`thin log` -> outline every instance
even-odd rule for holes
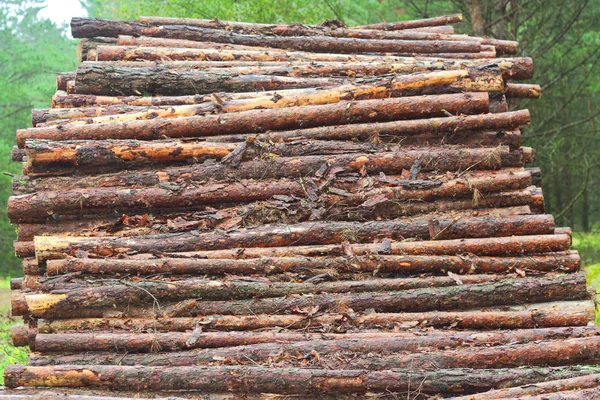
[[[440,95],[407,97],[357,101],[344,101],[332,104],[265,110],[254,110],[222,115],[211,115],[165,119],[146,120],[94,125],[67,125],[25,129],[17,131],[17,143],[22,149],[27,139],[73,140],[82,139],[90,140],[135,138],[142,140],[152,140],[164,137],[196,137],[259,132],[274,130],[292,129],[366,122],[381,122],[400,119],[411,119],[442,116],[448,113],[455,114],[478,114],[488,111],[489,102],[488,93],[462,93]]]
[[[130,21],[116,21],[93,19],[75,19],[71,20],[71,29],[74,37],[93,37],[97,36],[116,37],[120,35],[143,36],[237,44],[241,45],[289,49],[314,52],[337,53],[416,53],[424,54],[444,52],[448,53],[473,52],[479,52],[481,47],[480,43],[476,41],[420,40],[406,40],[364,39],[324,36],[289,37],[277,36],[251,35],[194,26],[166,25],[155,27]]]
[[[552,393],[557,393],[575,390],[595,388],[600,386],[600,374],[592,374],[579,377],[563,379],[559,380],[542,382],[524,386],[492,390],[487,392],[474,394],[469,396],[454,397],[453,400],[490,400],[510,398],[521,398],[525,396],[533,396],[544,395],[551,396]],[[573,398],[593,398],[589,397],[582,396]]]
[[[527,98],[536,99],[541,97],[541,89],[540,85],[534,84],[526,84],[506,83],[505,96],[509,98]]]
[[[234,167],[229,164],[216,162],[170,167],[117,172],[110,174],[65,177],[21,178],[13,181],[13,194],[33,193],[35,191],[51,191],[64,188],[109,187],[121,187],[138,188],[152,186],[161,186],[174,189],[184,183],[188,185],[194,182],[205,182],[210,179],[224,182],[247,179],[275,179],[293,176],[302,176],[309,180],[319,171],[327,167],[345,174],[367,173],[372,175],[381,174],[401,174],[408,160],[408,169],[418,159],[421,163],[421,174],[433,171],[496,170],[503,168],[519,168],[525,164],[526,149],[511,150],[501,147],[493,149],[481,148],[440,147],[410,151],[406,154],[390,152],[366,153],[358,153],[292,157],[280,157],[245,161]]]
[[[203,105],[184,105],[169,107],[151,107],[147,109],[114,106],[106,110],[95,110],[91,109],[77,110],[34,110],[33,115],[34,125],[53,119],[82,119],[78,123],[95,123],[122,122],[134,120],[160,118],[173,118],[214,113],[225,113],[250,110],[260,108],[281,108],[295,106],[330,104],[352,99],[357,100],[378,99],[429,94],[440,94],[467,91],[502,91],[504,86],[501,76],[495,73],[470,70],[457,70],[397,76],[393,78],[381,77],[370,79],[363,85],[350,84],[338,87],[313,89],[295,90],[266,93],[262,96],[250,95],[246,97],[237,95],[210,96]],[[116,80],[111,80],[110,75],[104,74],[102,78],[94,81],[93,85],[101,85],[107,78],[112,88],[125,87],[120,83],[125,82],[127,92],[134,92],[138,87],[151,92],[156,91],[148,86],[148,80],[162,92],[172,87],[175,92],[182,79],[187,79],[185,73],[162,76],[154,76],[153,71],[137,68],[129,69],[141,74],[140,69],[150,74],[146,77],[139,76],[129,79],[126,72],[115,74]],[[193,81],[187,82],[197,90],[204,85],[195,79],[195,72],[187,75]],[[198,78],[201,80],[213,73],[212,71],[200,71]],[[229,69],[225,70],[221,69],[220,75],[228,73]],[[86,91],[97,92],[94,88]],[[179,93],[186,93],[179,88]],[[85,75],[81,80],[86,81]]]
[[[203,233],[196,232],[175,234],[151,235],[133,239],[115,237],[97,238],[49,236],[42,236],[34,238],[36,257],[40,261],[74,255],[79,249],[106,256],[117,253],[126,253],[130,251],[145,253],[156,251],[171,252],[179,252],[201,250],[214,250],[238,247],[277,247],[289,245],[336,244],[350,239],[354,242],[363,243],[386,238],[393,240],[411,238],[430,239],[429,220],[415,218],[411,220],[374,221],[363,223],[336,221],[330,222],[303,223],[292,225],[270,225],[240,230],[225,234],[217,232]],[[554,221],[552,215],[526,215],[499,218],[479,217],[452,219],[438,219],[439,226],[446,230],[434,239],[446,239],[548,234],[553,233]]]
[[[115,390],[139,390],[152,391],[169,389],[213,391],[225,388],[231,391],[258,393],[290,393],[319,394],[326,393],[401,392],[411,391],[411,381],[419,382],[419,392],[427,394],[466,394],[506,386],[512,386],[589,374],[594,371],[586,367],[563,367],[480,370],[465,369],[441,370],[399,370],[378,372],[363,370],[341,370],[227,366],[213,367],[139,367],[117,366],[61,366],[43,367],[12,365],[5,370],[5,383],[7,387],[34,386],[108,388]]]
[[[441,311],[413,313],[388,313],[358,312],[350,316],[346,314],[328,313],[311,315],[262,315],[238,316],[216,315],[192,318],[163,318],[151,319],[129,318],[96,318],[39,320],[38,327],[40,333],[97,331],[120,332],[180,332],[193,331],[198,325],[209,331],[246,331],[284,328],[321,332],[325,329],[340,332],[369,329],[396,331],[412,330],[419,327],[426,328],[473,329],[494,331],[496,329],[526,329],[521,332],[534,333],[539,332],[533,328],[569,327],[569,337],[585,337],[593,327],[587,326],[595,317],[595,306],[592,299],[578,302],[570,301],[507,306],[461,311]],[[488,341],[495,333],[481,333]],[[443,341],[442,346],[450,346]],[[537,337],[530,340],[542,340]],[[579,326],[583,328],[573,328]]]
[[[463,18],[462,14],[450,14],[452,15],[441,16],[416,20],[401,21],[388,23],[380,23],[358,26],[353,27],[350,29],[374,29],[389,30],[393,31],[400,30],[417,28],[435,26],[445,25],[462,22]]]
[[[64,72],[59,74],[58,74],[56,78],[56,89],[59,90],[66,91],[67,87],[67,82],[75,79],[75,73],[73,72]]]
[[[16,257],[21,258],[35,257],[35,250],[33,241],[14,241],[13,244],[15,251]]]
[[[302,273],[308,276],[320,275],[330,269],[340,272],[367,272],[375,274],[392,274],[442,273],[449,271],[456,273],[503,273],[512,272],[517,268],[523,271],[534,272],[549,272],[556,271],[573,272],[578,270],[580,265],[579,255],[575,252],[570,253],[531,256],[521,262],[518,257],[499,257],[493,258],[466,256],[397,256],[379,255],[348,257],[297,258],[292,257],[280,258],[258,258],[241,260],[231,259],[202,259],[168,258],[140,260],[72,258],[48,261],[46,272],[48,276],[77,272],[89,274],[116,274],[151,275],[160,273],[201,275],[224,275]]]
[[[373,370],[384,370],[400,368],[430,369],[434,368],[472,368],[476,369],[511,368],[527,366],[560,366],[597,363],[600,358],[600,340],[596,337],[574,339],[542,341],[540,342],[484,347],[459,348],[450,350],[434,351],[430,348],[419,349],[406,355],[405,345],[398,346],[398,340],[359,339],[351,342],[339,341],[322,341],[252,345],[214,349],[208,349],[151,354],[140,354],[98,353],[60,357],[56,360],[42,358],[29,365],[135,365],[172,367],[179,366],[262,365],[269,366],[274,363],[282,367],[321,367],[326,366],[331,369],[342,369],[357,368]]]

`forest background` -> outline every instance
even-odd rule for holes
[[[590,266],[592,281],[600,271],[600,244],[600,32],[597,28],[600,17],[600,0],[427,0],[92,0],[80,1],[90,17],[118,19],[134,19],[144,15],[183,17],[269,23],[294,22],[318,24],[327,19],[339,19],[350,25],[421,18],[462,12],[465,22],[454,26],[458,32],[520,41],[519,55],[533,57],[536,70],[534,81],[542,86],[543,94],[540,100],[524,100],[513,108],[529,108],[534,120],[524,131],[524,145],[536,149],[536,165],[541,167],[547,211],[553,213],[559,226],[569,226],[575,229],[574,244],[581,252],[584,264]],[[60,26],[39,16],[45,2],[32,0],[1,0],[0,5],[0,172],[6,172],[0,179],[0,277],[20,276],[20,261],[14,257],[12,243],[15,237],[15,230],[6,217],[6,203],[11,191],[11,174],[20,174],[20,165],[9,161],[15,130],[31,126],[31,107],[47,108],[55,89],[56,73],[74,70],[77,64],[75,53],[76,41],[70,38],[68,26]]]

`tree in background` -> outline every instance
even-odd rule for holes
[[[49,101],[55,90],[55,77],[58,72],[73,70],[77,64],[75,53],[75,42],[67,38],[65,27],[58,27],[48,20],[38,20],[37,15],[42,3],[33,1],[0,1],[0,172],[20,174],[19,164],[10,162],[11,147],[15,144],[15,130],[31,126],[31,108],[36,107],[49,107]],[[6,215],[6,202],[11,193],[11,176],[3,176],[1,186],[2,192],[0,206],[0,256],[3,262],[0,270],[3,276],[22,274],[20,260],[14,257],[13,242],[16,236],[14,227],[10,224]]]

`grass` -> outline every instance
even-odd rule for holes
[[[12,318],[9,311],[10,307],[9,296],[8,294],[10,290],[10,278],[5,278],[0,280],[0,290],[2,301],[0,304],[0,345],[1,349],[0,354],[0,385],[3,385],[4,381],[3,375],[5,367],[10,364],[17,364],[15,363],[26,364],[28,357],[28,347],[15,347],[12,345],[11,330],[12,326],[17,324],[21,319]]]
[[[573,248],[579,251],[583,268],[586,274],[586,279],[588,284],[595,287],[597,293],[600,293],[600,233],[587,233],[575,232],[573,236]],[[596,316],[596,324],[600,326],[600,312],[597,311]]]

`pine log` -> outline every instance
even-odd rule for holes
[[[309,63],[313,62],[326,63],[335,63],[330,66],[345,70],[360,67],[363,72],[368,71],[368,75],[381,75],[386,73],[409,73],[439,70],[452,70],[468,68],[483,68],[491,65],[498,68],[506,78],[517,79],[531,79],[533,75],[533,66],[531,58],[499,58],[491,59],[487,58],[466,60],[438,58],[433,54],[429,57],[407,57],[392,55],[357,55],[298,52],[275,50],[268,51],[244,50],[226,50],[183,48],[154,47],[114,46],[101,46],[96,49],[97,55],[97,61],[138,61],[142,60],[151,61],[197,61],[234,62],[238,66],[242,66],[241,62],[253,61],[258,62],[290,62]],[[233,65],[229,63],[224,65]]]
[[[16,325],[12,326],[11,333],[12,340],[13,346],[19,347],[23,346],[27,346],[29,343],[29,330],[28,325],[19,324],[21,325]]]
[[[482,369],[424,370],[402,369],[390,371],[344,370],[228,366],[210,367],[173,367],[85,366],[61,366],[43,367],[12,365],[5,370],[5,383],[7,387],[32,386],[108,388],[115,390],[137,390],[152,391],[168,389],[214,391],[226,388],[230,391],[258,393],[289,393],[318,394],[327,393],[402,392],[411,391],[411,382],[419,382],[419,392],[426,394],[466,394],[497,388],[590,374],[594,371],[584,367],[538,367],[515,369]]]
[[[48,261],[46,272],[48,276],[77,272],[89,274],[117,274],[150,275],[162,273],[218,276],[225,275],[301,273],[307,276],[315,276],[330,270],[341,272],[369,272],[377,275],[390,273],[401,275],[423,273],[442,273],[449,271],[456,273],[507,273],[517,269],[530,272],[547,272],[558,271],[571,272],[579,270],[579,255],[575,252],[564,254],[552,253],[548,255],[531,256],[521,262],[519,257],[432,256],[415,255],[411,256],[391,256],[387,255],[344,257],[310,257],[258,258],[241,260],[231,259],[206,259],[168,258],[140,260],[72,258]]]
[[[24,161],[24,157],[26,157],[25,151],[23,149],[19,149],[18,146],[13,146],[11,150],[11,161],[17,162],[21,162]]]
[[[56,89],[59,90],[66,91],[67,86],[67,82],[75,79],[75,73],[73,72],[64,72],[59,74],[58,74],[56,78]]]
[[[100,36],[109,37],[116,37],[120,35],[143,36],[237,44],[242,45],[277,48],[316,52],[335,53],[416,53],[422,54],[443,52],[452,53],[464,52],[468,53],[480,51],[481,44],[477,41],[419,40],[406,40],[364,39],[324,36],[315,37],[277,36],[251,35],[194,26],[166,25],[155,27],[130,21],[116,21],[93,19],[75,19],[71,20],[71,30],[75,38]]]
[[[376,29],[393,31],[416,28],[425,27],[445,25],[462,22],[463,18],[462,14],[451,14],[449,15],[441,16],[416,20],[411,20],[386,23],[380,23],[358,26],[353,27],[350,29]]]
[[[499,74],[484,71],[466,70],[458,70],[395,76],[394,78],[384,77],[373,78],[361,85],[348,84],[340,87],[283,91],[267,93],[257,97],[254,93],[247,96],[225,94],[225,98],[210,96],[205,104],[167,107],[153,107],[146,109],[114,106],[107,110],[69,110],[33,110],[33,121],[36,126],[41,122],[54,119],[83,119],[78,123],[92,123],[123,122],[128,120],[162,118],[200,115],[217,112],[225,113],[263,108],[281,108],[295,106],[329,104],[351,99],[360,100],[467,91],[501,91],[504,85]],[[136,86],[152,92],[148,85],[150,79],[162,93],[171,86],[175,91],[180,79],[185,79],[185,73],[163,77],[168,81],[163,81],[160,76],[154,76],[155,71],[136,68],[130,69],[138,73],[142,70],[149,73],[149,77],[141,77],[138,83],[133,79],[124,79],[127,71],[114,75],[117,79],[110,82],[113,88],[124,87],[120,82],[126,82],[127,87],[124,91],[131,92],[137,90]],[[197,78],[202,79],[213,74],[223,75],[230,71],[222,69],[218,71],[201,71]],[[187,83],[197,88],[203,85],[197,81]],[[195,81],[195,72],[187,76]],[[102,79],[111,79],[109,75],[104,74]],[[86,91],[97,92],[94,88]]]
[[[324,312],[342,307],[358,311],[372,309],[376,312],[404,312],[443,311],[500,305],[522,304],[532,302],[575,300],[588,299],[588,294],[584,276],[580,274],[570,274],[566,277],[530,278],[510,279],[506,281],[449,287],[425,288],[385,292],[339,293],[322,293],[284,297],[230,300],[236,296],[223,295],[226,301],[189,299],[185,301],[161,304],[158,300],[152,299],[157,306],[152,309],[138,307],[139,303],[131,303],[137,306],[132,308],[127,304],[111,304],[104,307],[92,308],[79,307],[73,298],[75,305],[71,308],[67,294],[42,294],[38,295],[12,294],[12,307],[13,315],[26,315],[30,313],[36,317],[51,318],[80,317],[102,317],[110,313],[120,312],[125,317],[192,317],[217,314],[232,315],[247,315],[277,313],[282,314],[294,313],[298,310],[316,310]],[[58,303],[64,301],[66,307],[62,309]],[[102,296],[106,291],[99,290],[98,295]],[[83,300],[82,305],[88,304]]]
[[[22,287],[24,278],[11,278],[10,281],[10,289],[13,290],[20,290]]]
[[[265,110],[254,110],[222,115],[214,115],[135,121],[121,123],[90,125],[71,125],[24,129],[17,131],[17,144],[23,148],[26,139],[74,140],[79,139],[95,140],[112,138],[117,139],[134,138],[144,140],[151,140],[165,137],[192,137],[213,136],[223,134],[263,132],[270,130],[277,130],[339,125],[364,122],[380,122],[401,119],[411,119],[442,116],[448,113],[455,114],[476,114],[486,112],[489,105],[488,93],[462,93],[357,101],[344,101],[333,104]]]
[[[501,147],[492,149],[484,148],[463,148],[458,147],[434,147],[411,151],[406,154],[390,152],[337,154],[324,156],[276,157],[241,162],[236,168],[227,163],[209,162],[184,166],[169,166],[160,169],[152,168],[129,171],[120,171],[110,174],[65,177],[21,178],[13,179],[13,193],[17,195],[42,191],[51,191],[64,188],[109,187],[120,187],[139,188],[151,186],[160,186],[174,190],[179,189],[179,185],[203,182],[211,179],[222,183],[246,179],[277,179],[292,176],[304,176],[311,188],[313,176],[318,180],[319,171],[334,171],[345,174],[401,174],[408,164],[409,170],[417,159],[421,164],[421,173],[436,171],[497,170],[504,168],[518,168],[530,161],[527,148],[512,150]]]
[[[146,391],[118,391],[118,394],[113,390],[74,388],[21,388],[9,389],[3,388],[0,392],[0,399],[5,400],[148,400],[152,399],[173,400],[239,400],[239,393],[234,393],[214,392],[208,393],[204,391],[200,392],[193,392],[187,391],[181,394],[186,397],[181,397],[172,392],[163,392],[153,391],[151,394]],[[317,395],[303,396],[293,395],[289,396],[285,395],[278,395],[274,398],[275,395],[269,395],[272,399],[281,400],[346,400],[347,396],[331,394],[329,395]],[[244,394],[244,400],[265,400],[264,394]]]
[[[558,395],[562,392],[595,388],[600,386],[600,374],[592,374],[579,377],[551,381],[541,382],[524,386],[499,389],[467,396],[456,397],[452,400],[489,400],[515,398],[521,399],[526,396],[535,396],[544,395],[544,398],[550,398],[554,392]],[[572,398],[576,399],[594,398],[592,397],[581,396]]]
[[[250,281],[230,279],[222,280],[212,280],[192,278],[184,280],[162,281],[126,281],[106,279],[104,284],[88,286],[87,282],[76,281],[65,284],[55,281],[40,282],[40,289],[47,291],[57,291],[65,293],[38,293],[26,292],[13,300],[17,302],[26,302],[24,306],[15,303],[15,309],[27,308],[26,313],[34,317],[47,318],[60,315],[68,315],[69,311],[85,308],[103,308],[110,307],[122,300],[132,304],[152,304],[159,301],[185,300],[191,298],[201,298],[209,300],[264,298],[300,295],[314,293],[354,293],[407,290],[498,282],[508,278],[501,275],[476,275],[457,278],[446,277],[375,279],[311,283],[281,282],[266,279]]]
[[[506,86],[505,93],[506,97],[511,98],[530,98],[535,99],[541,97],[541,89],[540,85],[534,84],[525,84],[507,83]]]
[[[496,93],[492,94],[490,94],[490,105],[489,112],[492,113],[504,113],[508,112],[508,103],[505,96],[502,94],[499,95]]]
[[[570,337],[585,337],[593,327],[587,326],[595,317],[595,306],[593,300],[584,301],[565,301],[550,303],[527,304],[460,311],[407,313],[388,313],[358,312],[352,315],[331,313],[311,315],[268,315],[238,316],[216,315],[193,318],[166,318],[150,319],[128,318],[98,318],[39,320],[35,329],[42,333],[97,331],[120,332],[180,332],[193,331],[198,325],[209,331],[244,331],[286,328],[321,332],[325,331],[342,332],[367,329],[371,330],[396,331],[412,330],[419,327],[423,328],[476,329],[493,331],[497,329],[517,329],[530,328],[521,332],[533,333],[538,332],[532,328],[569,327]],[[480,333],[488,336],[492,333]],[[542,340],[537,337],[530,340]],[[441,346],[447,347],[444,341]],[[579,325],[583,328],[573,328]],[[556,339],[562,337],[551,336]]]
[[[15,251],[16,257],[21,258],[35,257],[35,250],[33,241],[14,241],[13,244]]]
[[[560,366],[597,363],[600,358],[600,337],[554,340],[530,343],[502,345],[488,348],[484,347],[459,348],[451,350],[434,351],[430,348],[421,348],[406,355],[406,347],[397,341],[372,339],[360,339],[348,343],[344,341],[321,341],[278,344],[263,344],[214,349],[209,349],[150,354],[140,354],[98,353],[60,357],[58,361],[42,357],[39,361],[35,361],[29,365],[135,365],[172,367],[179,366],[257,365],[268,366],[275,364],[280,367],[327,367],[331,369],[342,369],[357,368],[373,370],[384,370],[402,368],[430,369],[435,368],[472,368],[476,369],[509,368],[528,366]]]
[[[115,237],[97,238],[49,236],[42,236],[34,238],[37,261],[64,257],[82,250],[105,256],[132,251],[146,253],[155,251],[170,252],[179,252],[201,250],[216,250],[237,247],[277,247],[289,245],[339,244],[346,240],[361,243],[387,238],[394,240],[408,238],[431,239],[429,226],[430,220],[416,218],[411,220],[373,221],[365,223],[335,221],[328,223],[310,222],[291,225],[268,225],[255,228],[243,229],[225,234],[217,232],[205,233],[192,232],[188,233],[157,235],[150,235],[133,239]],[[554,221],[551,215],[525,215],[499,218],[481,217],[436,220],[443,231],[437,233],[435,239],[446,239],[548,234],[553,233]]]
[[[519,43],[511,41],[483,38],[471,37],[463,35],[449,35],[418,31],[383,29],[378,28],[372,29],[361,29],[357,27],[323,26],[325,25],[314,26],[299,24],[276,25],[234,22],[215,20],[206,20],[187,18],[140,17],[139,22],[151,25],[182,25],[221,30],[238,33],[283,36],[324,36],[369,39],[410,40],[427,40],[474,41],[487,45],[493,45],[503,54],[515,54]],[[129,41],[128,45],[143,45],[134,41]],[[119,44],[124,45],[121,41],[119,36]],[[175,47],[188,47],[180,45]]]

